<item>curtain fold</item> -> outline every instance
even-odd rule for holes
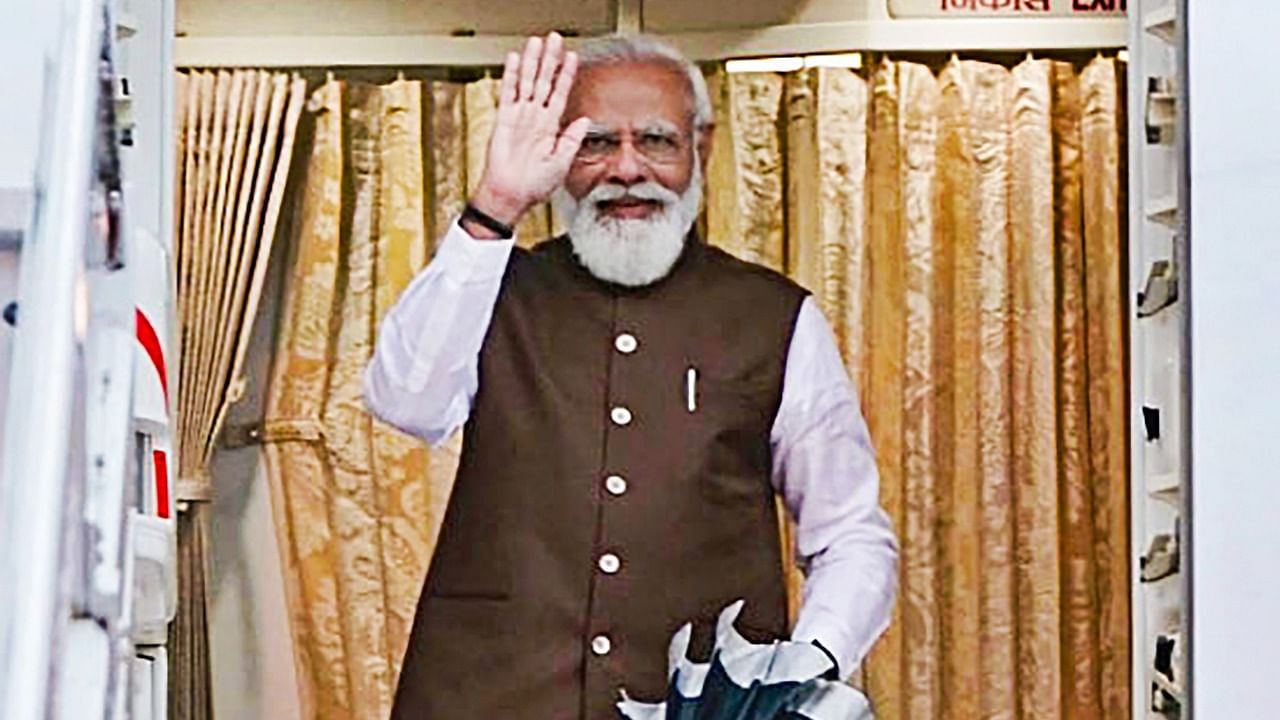
[[[255,70],[194,71],[177,75],[177,172],[175,178],[175,267],[179,346],[176,438],[178,443],[178,614],[170,630],[174,659],[169,704],[174,717],[205,718],[212,716],[207,616],[208,582],[209,465],[225,412],[243,393],[241,374],[290,173],[295,131],[305,97],[305,82],[298,77]]]
[[[1053,142],[1056,174],[1055,185],[1056,262],[1059,268],[1057,311],[1058,315],[1059,377],[1058,435],[1061,445],[1059,472],[1061,492],[1060,516],[1064,532],[1061,561],[1063,574],[1063,716],[1067,718],[1100,716],[1099,660],[1088,650],[1098,636],[1096,599],[1092,589],[1097,581],[1092,555],[1094,544],[1092,496],[1084,454],[1088,449],[1084,322],[1084,259],[1081,198],[1082,172],[1080,83],[1072,68],[1063,62],[1052,64]]]
[[[779,271],[784,270],[784,243],[782,159],[777,123],[783,88],[783,76],[769,73],[721,74],[714,75],[711,82],[716,122],[707,176],[718,180],[707,185],[706,212],[709,238],[715,238],[730,252],[742,258]]]
[[[936,296],[954,299],[937,303],[937,335],[938,453],[941,460],[935,467],[939,486],[941,563],[940,617],[942,692],[954,717],[982,718],[979,702],[982,679],[980,666],[981,610],[980,580],[983,570],[980,545],[971,540],[979,535],[981,482],[978,470],[977,373],[979,312],[977,271],[979,214],[972,190],[979,176],[974,143],[979,124],[971,111],[975,93],[975,78],[959,60],[952,60],[939,75],[937,212],[935,252],[937,257]]]
[[[1099,603],[1099,656],[1104,717],[1121,717],[1129,702],[1130,607],[1128,601],[1130,551],[1128,541],[1129,474],[1128,389],[1127,265],[1125,259],[1124,141],[1122,72],[1113,58],[1096,58],[1080,74],[1084,105],[1081,128],[1085,168],[1082,194],[1086,252],[1085,301],[1088,353],[1090,471],[1093,492],[1094,552]]]
[[[904,208],[900,166],[901,155],[899,77],[897,65],[885,59],[871,78],[871,108],[868,132],[868,186],[870,293],[868,315],[869,321],[868,386],[863,390],[864,412],[877,454],[881,488],[881,501],[900,537],[906,526],[902,430],[904,420],[905,288]],[[879,713],[894,718],[910,697],[909,676],[903,678],[905,605],[900,580],[899,600],[894,607],[891,625],[877,645],[867,666],[867,687]],[[902,542],[903,567],[911,548]]]
[[[1056,410],[1055,353],[1056,337],[1052,135],[1048,60],[1027,60],[1013,69],[1010,182],[1010,247],[1012,358],[1014,521],[1016,577],[1018,692],[1020,717],[1061,718],[1058,703],[1045,703],[1043,698],[1060,698],[1060,603]]]
[[[901,539],[900,593],[891,626],[864,665],[865,684],[884,720],[996,718],[1125,718],[1129,699],[1128,495],[1122,90],[1115,60],[1101,57],[1087,64],[1030,59],[1013,67],[955,58],[936,67],[883,56],[862,72],[824,67],[785,75],[711,73],[717,128],[709,164],[705,225],[709,242],[790,275],[810,289],[834,330],[877,448],[883,502]],[[402,79],[380,86],[327,81],[310,100],[314,135],[306,165],[264,433],[307,718],[385,717],[420,589],[456,469],[460,437],[432,450],[367,418],[360,402],[360,377],[380,323],[477,184],[495,117],[497,80],[412,82]],[[213,75],[190,78],[183,186],[217,188],[222,174],[197,162],[216,135],[240,137],[212,120],[219,102],[253,118],[265,89],[247,76],[220,101]],[[520,224],[521,244],[534,244],[559,226],[544,206]],[[782,525],[793,614],[801,599],[791,527]],[[192,202],[189,225],[240,212]],[[240,161],[232,150],[226,162],[252,164],[252,135]],[[229,181],[224,194],[242,203],[245,189]]]
[[[177,516],[178,575],[177,586],[179,609],[168,631],[168,650],[170,661],[168,709],[169,717],[193,720],[213,720],[213,708],[207,610],[210,507],[205,503],[193,503],[190,508]]]
[[[978,297],[977,396],[969,401],[977,405],[979,444],[978,468],[980,488],[981,626],[980,630],[981,708],[984,717],[1014,718],[1017,689],[1014,624],[1016,611],[1013,592],[1014,563],[1012,519],[1010,513],[1013,494],[1011,430],[1009,300],[1009,178],[1010,135],[1009,74],[1004,68],[978,66],[973,70],[978,79],[972,107],[976,129],[974,150],[979,166],[979,178],[973,189],[979,196],[978,258],[975,287]]]
[[[905,332],[903,363],[902,497],[905,519],[899,531],[903,546],[909,550],[902,554],[900,602],[903,606],[903,634],[911,640],[905,644],[905,672],[913,679],[907,700],[911,715],[936,716],[942,704],[939,664],[942,649],[939,629],[937,588],[938,550],[934,529],[938,520],[935,475],[934,425],[937,416],[934,367],[935,298],[933,292],[934,257],[933,242],[938,88],[935,78],[924,66],[904,64],[899,69],[899,160],[903,226],[902,247]]]
[[[463,98],[465,86],[447,82],[431,82],[430,87],[430,106],[428,110],[429,136],[424,152],[427,165],[424,172],[428,185],[429,206],[426,212],[430,226],[429,243],[438,242],[465,202],[468,193],[466,163],[466,131]]]
[[[366,699],[365,709],[376,717],[389,713],[390,680],[385,625],[387,614],[378,520],[382,516],[372,475],[371,419],[364,410],[361,378],[373,351],[373,265],[381,215],[378,208],[381,183],[382,93],[366,85],[350,88],[347,116],[347,161],[351,207],[344,207],[345,246],[340,249],[338,280],[334,311],[338,323],[332,338],[334,354],[328,366],[328,387],[321,408],[321,424],[326,463],[332,475],[327,497],[329,521],[338,541],[333,547],[340,580],[337,584],[340,626],[345,647],[348,674],[352,697]]]
[[[349,676],[339,617],[340,608],[330,548],[332,537],[328,511],[329,480],[320,420],[333,350],[329,328],[336,300],[342,219],[343,159],[343,86],[332,81],[313,93],[307,108],[314,126],[305,184],[298,205],[286,293],[283,299],[263,429],[264,448],[286,580],[286,590],[292,606],[293,631],[304,717],[345,717],[349,709]]]

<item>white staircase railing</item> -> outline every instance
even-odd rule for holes
[[[121,658],[128,655],[128,514],[131,469],[129,427],[132,392],[132,298],[122,272],[118,161],[113,112],[112,36],[104,0],[63,0],[57,47],[43,108],[32,217],[22,242],[17,321],[5,419],[5,450],[0,478],[0,720],[42,720],[55,717],[112,717]]]

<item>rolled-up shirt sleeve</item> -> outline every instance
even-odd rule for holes
[[[796,523],[797,559],[805,575],[803,598],[793,640],[817,640],[836,657],[842,677],[850,676],[888,625],[897,591],[898,543],[879,498],[879,480],[873,447],[854,389],[843,364],[831,329],[811,297],[803,303],[788,354],[782,399],[772,432],[774,484]]]
[[[364,395],[366,406],[375,417],[437,446],[468,419],[478,385],[479,354],[492,317],[506,267],[515,240],[474,240],[456,221],[445,235],[433,260],[416,276],[381,323],[373,357],[364,374]]]

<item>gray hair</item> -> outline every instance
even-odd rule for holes
[[[699,67],[670,45],[654,37],[645,35],[609,35],[589,40],[577,48],[581,68],[610,64],[655,62],[673,65],[687,76],[694,113],[695,129],[702,130],[713,123],[713,111],[705,79]]]

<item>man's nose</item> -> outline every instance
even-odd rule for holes
[[[638,184],[649,180],[648,165],[629,140],[623,140],[611,159],[609,170],[609,181],[620,185],[629,186]]]

